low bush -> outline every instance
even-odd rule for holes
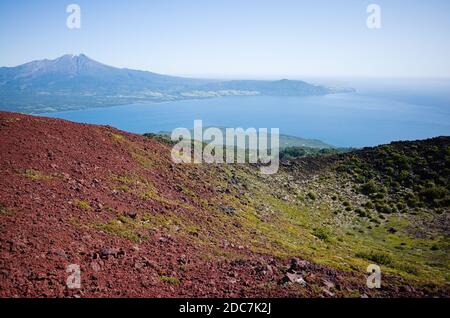
[[[366,252],[362,252],[356,253],[356,257],[368,260],[373,262],[379,265],[389,265],[393,263],[393,261],[391,257],[387,254],[379,252],[374,252],[372,251],[368,253]]]

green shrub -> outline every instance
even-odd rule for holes
[[[395,266],[398,270],[399,269],[410,274],[415,275],[417,276],[419,273],[418,269],[416,267],[406,264],[398,264]]]
[[[173,145],[177,142],[172,141],[170,137],[170,136],[164,134],[146,133],[144,135],[145,137],[154,139],[162,143],[164,143],[169,145]]]
[[[376,197],[374,198],[378,200],[382,200],[386,197],[385,196],[383,193],[379,192],[377,193],[376,193],[374,197]]]
[[[448,193],[448,191],[445,187],[439,186],[435,186],[435,185],[420,191],[419,195],[422,199],[424,201],[429,204],[436,206],[440,206],[441,200],[445,198]]]
[[[366,184],[361,185],[359,189],[361,193],[368,195],[373,194],[379,192],[379,187],[375,182],[373,179],[365,183]]]
[[[379,194],[384,193],[386,192],[386,188],[376,183],[375,180],[371,179],[359,187],[359,192],[366,195]]]
[[[320,239],[321,240],[325,242],[330,242],[329,233],[326,229],[322,228],[317,228],[313,230],[313,235]]]
[[[387,214],[391,214],[393,212],[391,208],[388,206],[384,204],[377,204],[376,206],[376,210],[381,213]]]
[[[355,181],[356,183],[360,183],[360,184],[365,182],[365,177],[362,175],[356,174],[354,175]]]
[[[387,167],[386,170],[386,174],[391,175],[391,176],[394,175],[395,171],[394,168],[390,167]]]
[[[372,251],[368,253],[366,252],[360,252],[356,253],[356,257],[368,260],[373,262],[379,265],[389,265],[393,263],[392,258],[387,254],[379,252],[374,252]]]
[[[372,201],[368,201],[367,203],[366,201],[365,207],[368,209],[373,209],[375,206]]]
[[[434,244],[431,246],[431,250],[434,251],[438,251],[439,249],[438,245],[436,244]]]
[[[367,217],[368,215],[368,213],[364,210],[360,208],[356,208],[355,211],[356,214],[361,217]]]

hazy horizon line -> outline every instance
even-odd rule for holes
[[[315,79],[324,79],[347,80],[364,79],[368,80],[372,79],[377,80],[389,79],[394,80],[450,80],[450,75],[446,76],[439,75],[421,76],[410,76],[408,77],[400,75],[355,75],[317,74],[246,74],[238,73],[232,74],[210,73],[174,73],[150,69],[141,69],[128,66],[117,66],[100,61],[83,52],[78,53],[67,53],[53,57],[35,58],[16,65],[0,65],[0,68],[14,68],[34,61],[49,60],[55,60],[64,56],[78,56],[83,55],[101,64],[120,69],[125,69],[141,71],[154,73],[162,75],[200,79],[223,80],[280,80],[284,79],[293,80],[298,80],[306,78]]]

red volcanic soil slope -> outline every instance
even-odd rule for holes
[[[339,270],[304,260],[301,255],[281,256],[263,249],[251,248],[233,237],[251,237],[252,229],[247,233],[246,223],[240,219],[233,220],[232,198],[243,200],[227,174],[226,168],[215,166],[174,165],[170,158],[170,146],[154,139],[117,130],[111,127],[72,123],[67,121],[5,112],[0,112],[0,297],[269,297],[336,297],[352,295],[383,296],[425,296],[428,291],[411,288],[398,288],[402,281],[394,276],[382,291],[369,290],[364,284],[365,274]],[[73,263],[81,268],[81,288],[69,288],[67,267]]]

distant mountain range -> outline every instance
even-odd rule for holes
[[[38,60],[14,67],[0,67],[0,109],[30,113],[35,113],[117,105],[140,102],[156,102],[189,99],[209,98],[223,96],[250,96],[259,95],[292,96],[322,95],[340,92],[347,92],[351,89],[338,89],[315,85],[300,81],[284,79],[277,81],[239,80],[228,81],[197,79],[169,76],[151,72],[112,67],[95,61],[83,54],[78,55],[65,55],[53,60]]]

